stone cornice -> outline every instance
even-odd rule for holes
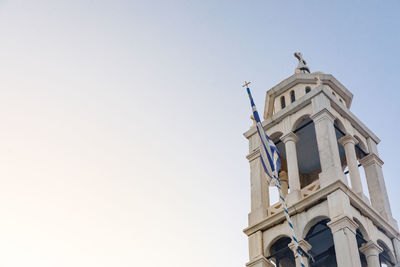
[[[285,91],[294,86],[301,83],[308,84],[315,84],[315,77],[319,77],[322,83],[327,85],[334,89],[345,101],[347,108],[350,108],[353,96],[353,94],[340,83],[334,76],[330,74],[312,73],[311,74],[305,73],[299,73],[291,76],[281,82],[267,91],[265,104],[264,115],[264,119],[271,115],[272,111],[274,98]]]
[[[311,104],[311,99],[317,95],[323,93],[330,99],[331,105],[336,111],[344,117],[348,119],[353,126],[355,128],[365,137],[369,137],[374,140],[378,144],[381,140],[367,127],[347,108],[339,102],[337,98],[331,94],[329,90],[323,86],[319,86],[312,90],[307,94],[286,107],[285,109],[281,110],[262,122],[265,131],[269,129],[280,122],[286,117]],[[249,130],[244,133],[245,138],[249,138],[257,132],[255,127],[251,127]]]
[[[285,143],[289,141],[292,141],[296,143],[299,139],[296,134],[292,133],[294,132],[290,132],[286,134],[280,138],[281,141]]]
[[[368,217],[377,226],[378,226],[384,230],[390,238],[400,238],[400,235],[396,228],[390,224],[387,219],[383,218],[372,206],[368,204],[359,196],[350,189],[341,181],[338,180],[333,183],[319,190],[291,206],[288,207],[289,214],[292,216],[305,210],[306,209],[327,198],[328,195],[337,190],[342,190],[347,195],[348,195],[352,206],[360,211],[361,215]],[[273,226],[283,222],[285,219],[284,211],[282,211],[270,216],[254,225],[252,225],[243,230],[246,235],[250,235],[257,231],[261,230],[263,231]]]
[[[260,157],[260,152],[259,148],[254,150],[245,157],[250,161],[252,161],[259,157]]]
[[[377,154],[371,153],[370,154],[366,156],[359,160],[360,164],[365,167],[370,165],[374,163],[376,163],[380,166],[381,166],[385,163],[376,155]]]

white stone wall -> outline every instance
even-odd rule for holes
[[[264,128],[269,136],[282,136],[287,151],[295,151],[296,136],[293,132],[301,121],[309,117],[314,121],[321,167],[321,172],[318,180],[312,183],[310,188],[302,188],[295,197],[289,192],[288,198],[289,208],[295,228],[296,234],[300,239],[304,238],[311,227],[320,220],[327,218],[331,220],[329,224],[333,234],[339,267],[359,267],[358,250],[354,233],[358,227],[368,242],[362,249],[367,258],[369,266],[375,266],[380,249],[379,245],[386,247],[393,262],[400,262],[400,238],[397,223],[392,217],[386,191],[382,169],[383,162],[379,159],[377,145],[380,141],[349,109],[353,95],[331,75],[322,75],[323,84],[311,83],[310,75],[294,75],[270,90],[266,102],[273,105],[273,109],[266,107],[264,114],[266,119],[263,123]],[[265,267],[272,266],[266,258],[273,243],[283,236],[290,236],[290,230],[278,205],[270,206],[269,195],[268,185],[262,181],[262,173],[258,162],[260,141],[255,128],[251,127],[244,135],[249,141],[249,153],[248,158],[250,162],[252,187],[251,188],[252,207],[249,216],[249,226],[245,231],[249,238],[250,261],[247,266]],[[368,186],[372,202],[366,200],[360,190],[360,183],[355,183],[360,179],[354,149],[357,142],[369,156],[359,161],[366,167]],[[358,184],[357,189],[350,187],[341,165],[338,152],[338,145],[333,124],[336,119],[346,136],[340,141],[345,149],[348,162],[353,186]],[[299,179],[297,174],[293,173],[296,156],[288,160],[289,185],[296,186],[292,179]],[[282,111],[280,99],[283,94],[286,100],[286,108]],[[290,95],[291,90],[295,91],[296,101],[291,104]],[[312,90],[306,94],[305,89],[308,85]],[[301,81],[295,81],[298,77]]]

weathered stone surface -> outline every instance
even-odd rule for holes
[[[293,222],[295,233],[302,242],[313,225],[324,219],[330,219],[328,225],[332,232],[338,267],[361,266],[359,253],[363,253],[366,257],[369,266],[377,266],[377,255],[383,247],[377,244],[383,242],[388,253],[397,265],[400,261],[400,236],[397,224],[392,215],[386,189],[382,168],[383,163],[378,154],[379,138],[358,119],[350,110],[353,95],[338,81],[332,75],[320,73],[298,73],[286,79],[267,92],[263,126],[267,133],[279,137],[286,152],[285,165],[280,174],[284,196],[288,192],[287,196],[289,213]],[[250,260],[247,266],[263,267],[274,266],[266,257],[270,254],[270,247],[282,236],[291,236],[291,231],[286,222],[284,213],[279,203],[270,203],[269,188],[260,162],[258,149],[260,144],[255,127],[251,127],[244,135],[249,141],[249,159],[251,172],[251,211],[249,215],[249,226],[243,231],[249,236],[249,250]],[[320,165],[320,171],[307,176],[299,172],[299,161],[308,152],[299,150],[299,135],[296,131],[297,127],[305,117],[313,121]],[[366,200],[363,191],[358,163],[362,163],[366,176],[370,198]],[[356,240],[356,232],[358,228],[368,242],[359,251]],[[351,189],[343,170],[347,165],[351,182]],[[345,161],[340,159],[339,144],[344,147]],[[335,128],[339,126],[344,133],[344,137],[336,136]],[[286,97],[286,107],[282,108],[280,104],[280,97]],[[360,151],[356,152],[356,147],[363,149],[364,157],[359,159]],[[294,102],[289,101],[292,91],[296,96]],[[299,266],[299,258],[296,258],[296,266]]]

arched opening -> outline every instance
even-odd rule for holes
[[[362,165],[360,163],[360,159],[361,159],[367,155],[368,155],[368,151],[366,146],[362,140],[356,135],[354,135],[354,137],[358,142],[359,143],[355,145],[356,156],[357,158],[357,162],[359,169]],[[369,196],[368,186],[365,174],[365,171],[360,170],[360,176],[364,194],[370,201],[370,194]]]
[[[285,98],[284,96],[281,96],[280,100],[281,104],[281,107],[282,109],[286,107]]]
[[[364,157],[368,154],[368,150],[367,147],[361,139],[361,138],[356,135],[354,135],[354,138],[357,139],[358,143],[355,148],[356,148],[356,150],[357,158],[360,159]]]
[[[282,172],[286,172],[287,174],[287,168],[286,159],[281,155],[286,153],[285,152],[285,147],[283,143],[280,139],[282,135],[282,132],[276,132],[270,135],[270,139],[273,141],[277,148],[281,156],[280,158],[281,162],[281,167],[279,171],[279,178],[281,178],[281,174]],[[279,194],[278,190],[275,186],[271,186],[270,188],[269,186],[269,196],[271,205],[272,205],[279,202]],[[285,181],[281,180],[281,182],[282,190],[285,191]],[[288,182],[287,180],[286,185]]]
[[[296,98],[295,96],[295,92],[293,89],[290,93],[291,103],[295,102]]]
[[[311,91],[311,87],[307,86],[305,88],[305,92],[306,94],[310,92]]]
[[[359,227],[358,228],[358,229],[360,233],[360,237],[364,238],[364,242],[368,242],[365,240],[369,240],[370,239],[365,227],[363,225],[357,218],[353,217],[354,222],[356,222]]]
[[[359,226],[359,227],[356,231],[356,238],[357,244],[359,251],[360,260],[361,264],[361,267],[368,267],[367,261],[365,256],[364,254],[360,252],[360,248],[363,247],[361,246],[367,242],[365,238],[364,239],[364,234],[361,232],[365,232],[365,228],[364,230],[361,224],[357,219],[353,218],[353,219]]]
[[[269,259],[273,261],[276,267],[295,267],[295,260],[293,252],[288,246],[291,242],[291,239],[288,237],[283,237],[279,239],[271,246],[270,251],[270,256],[266,258]]]
[[[380,240],[377,241],[377,242],[380,247],[381,247],[383,251],[379,254],[379,259],[381,267],[391,267],[395,265],[394,260],[395,262],[394,257],[389,248],[387,247],[385,243]]]
[[[344,148],[339,142],[338,140],[344,136],[347,134],[345,133],[347,133],[343,123],[338,119],[335,119],[334,124],[335,131],[337,142],[342,169],[345,174],[347,178],[347,181],[351,181],[349,175],[347,163],[346,156]]]
[[[298,164],[301,188],[303,188],[315,181],[318,180],[318,176],[321,171],[320,161],[317,142],[316,138],[314,122],[310,119],[308,115],[305,115],[297,120],[297,121],[294,125],[294,129],[293,131],[299,139],[296,143],[296,149],[298,157]]]
[[[337,266],[333,237],[331,230],[326,224],[331,220],[327,219],[323,219],[325,220],[320,221],[311,227],[306,236],[305,239],[312,247],[310,252],[315,261],[310,262],[310,267],[330,267]]]

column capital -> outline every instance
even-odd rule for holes
[[[353,136],[351,134],[347,134],[345,135],[338,140],[339,143],[343,146],[344,146],[348,143],[350,143],[354,145],[358,144],[358,140]]]
[[[341,229],[347,228],[352,232],[355,234],[356,234],[356,229],[359,227],[357,223],[356,223],[350,218],[346,216],[341,216],[341,217],[331,220],[327,225],[331,230],[333,234],[338,231],[343,230]]]
[[[290,132],[286,134],[281,137],[280,140],[281,140],[285,143],[289,141],[292,141],[296,143],[299,139],[296,134],[292,133],[294,132]]]
[[[314,122],[314,123],[318,122],[323,119],[327,119],[331,121],[333,123],[335,119],[335,116],[327,109],[325,108],[311,115],[310,117]]]
[[[279,172],[279,180],[282,181],[288,181],[288,175],[286,171],[283,170]]]
[[[362,252],[366,257],[371,256],[379,256],[379,255],[383,250],[380,246],[371,240],[369,240],[369,241],[361,246],[359,250],[360,250],[361,254]]]
[[[263,256],[260,256],[252,260],[245,265],[248,267],[274,267],[274,265],[268,260]]]
[[[308,252],[312,247],[306,240],[302,239],[298,241],[298,243],[301,248],[302,249],[306,252]],[[288,247],[292,250],[295,255],[296,255],[297,251],[295,250],[297,249],[296,244],[292,241],[293,242],[289,243]]]
[[[303,264],[307,267],[309,266],[308,255],[305,255],[303,254],[300,256],[297,251],[297,247],[295,243],[292,241],[288,246],[293,252],[295,258],[296,264],[296,266],[304,266],[300,264],[303,260]],[[299,247],[304,251],[305,251],[307,254],[310,249],[311,251],[311,246],[307,241],[303,240],[299,240],[298,243]]]
[[[376,154],[372,153],[370,153],[370,154],[366,156],[359,160],[359,161],[363,167],[366,167],[371,165],[375,163],[381,167],[384,163]]]

